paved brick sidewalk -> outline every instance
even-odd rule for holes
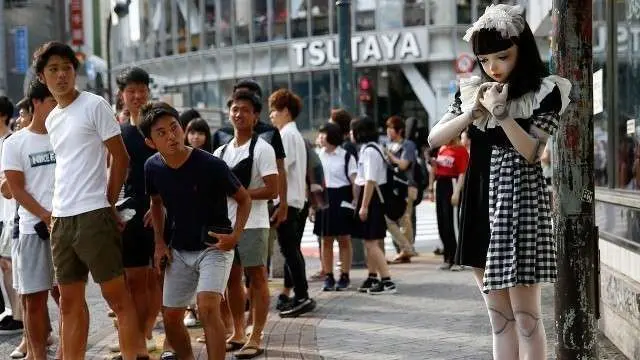
[[[422,256],[413,263],[393,266],[392,273],[400,291],[395,295],[373,296],[352,291],[338,293],[316,292],[314,295],[319,307],[313,313],[294,319],[281,319],[272,308],[264,336],[265,353],[262,359],[325,359],[329,360],[390,359],[491,359],[491,343],[490,328],[484,305],[469,271],[457,272],[446,272],[435,270],[440,260],[430,256]],[[553,286],[545,286],[543,299],[544,309],[544,321],[549,341],[548,359],[554,359]],[[92,347],[87,359],[103,359],[109,355],[106,346],[116,340],[114,333]],[[600,359],[627,359],[605,339],[601,339]],[[352,272],[353,284],[357,286],[367,274],[363,269]],[[201,344],[194,342],[194,351],[200,359],[206,359],[206,352]],[[160,344],[163,335],[160,328],[155,338]],[[321,284],[311,282],[312,290],[317,291]],[[202,330],[193,330],[193,340]],[[231,353],[227,358],[232,359]]]

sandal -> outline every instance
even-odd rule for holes
[[[10,358],[13,359],[21,359],[25,358],[27,354],[26,353],[21,351],[17,348],[13,350],[14,351],[10,354]]]
[[[136,357],[136,360],[150,360],[150,357],[145,355],[144,356],[140,355]],[[123,360],[123,358],[122,354],[119,354],[111,358],[111,360]]]
[[[235,354],[235,358],[238,359],[251,359],[261,355],[264,353],[264,349],[254,345],[248,345],[244,347],[239,351],[239,352]]]
[[[226,352],[230,352],[238,350],[244,347],[245,343],[243,343],[232,341],[227,341],[226,344]]]
[[[170,351],[165,351],[160,355],[159,360],[177,360],[177,358],[176,354]]]

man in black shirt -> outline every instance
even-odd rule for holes
[[[155,321],[161,306],[161,297],[159,284],[152,272],[151,265],[154,251],[153,234],[152,230],[145,227],[143,218],[149,209],[149,197],[145,194],[144,171],[144,164],[156,151],[145,144],[144,138],[139,130],[140,116],[140,109],[149,99],[149,89],[150,77],[146,71],[137,67],[132,67],[124,70],[119,74],[116,80],[124,105],[131,112],[128,120],[121,124],[121,132],[124,144],[130,156],[128,174],[124,186],[124,196],[130,198],[130,205],[135,211],[135,215],[127,223],[122,234],[122,253],[127,285],[132,297],[137,312],[139,325],[144,334],[150,339]],[[153,342],[148,342],[149,352],[154,350]],[[119,350],[113,345],[112,350]]]
[[[205,335],[207,352],[210,359],[224,360],[225,356],[225,329],[221,319],[220,305],[230,272],[234,255],[233,251],[248,219],[251,203],[250,195],[223,161],[204,151],[184,146],[185,135],[178,121],[178,112],[166,103],[157,102],[143,106],[140,128],[145,137],[145,143],[160,152],[147,159],[144,170],[147,194],[151,197],[151,210],[154,228],[155,250],[154,260],[158,271],[166,264],[163,298],[163,320],[167,337],[179,359],[193,359],[193,353],[190,338],[183,321],[184,313],[192,298],[196,296]],[[237,202],[236,221],[232,230],[228,214],[227,197],[231,197]],[[164,218],[164,207],[166,207],[170,234],[165,243]]]

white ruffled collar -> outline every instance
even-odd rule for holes
[[[525,94],[519,98],[508,102],[510,118],[521,118],[525,119],[533,116],[533,111],[539,108],[541,103],[554,89],[557,86],[560,92],[561,98],[561,108],[559,114],[564,112],[570,101],[569,95],[572,86],[570,81],[557,75],[551,75],[543,78],[539,91],[531,92]],[[460,98],[462,103],[461,108],[462,112],[470,111],[473,107],[480,86],[484,83],[479,76],[474,76],[460,81]],[[474,125],[480,129],[499,127],[499,123],[493,116],[489,116],[474,121]]]

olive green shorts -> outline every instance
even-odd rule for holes
[[[119,231],[111,208],[103,208],[73,216],[52,218],[51,242],[53,263],[57,282],[62,285],[68,284],[80,281],[87,281],[89,271],[95,282],[102,283],[123,275],[122,248],[121,235]]]

